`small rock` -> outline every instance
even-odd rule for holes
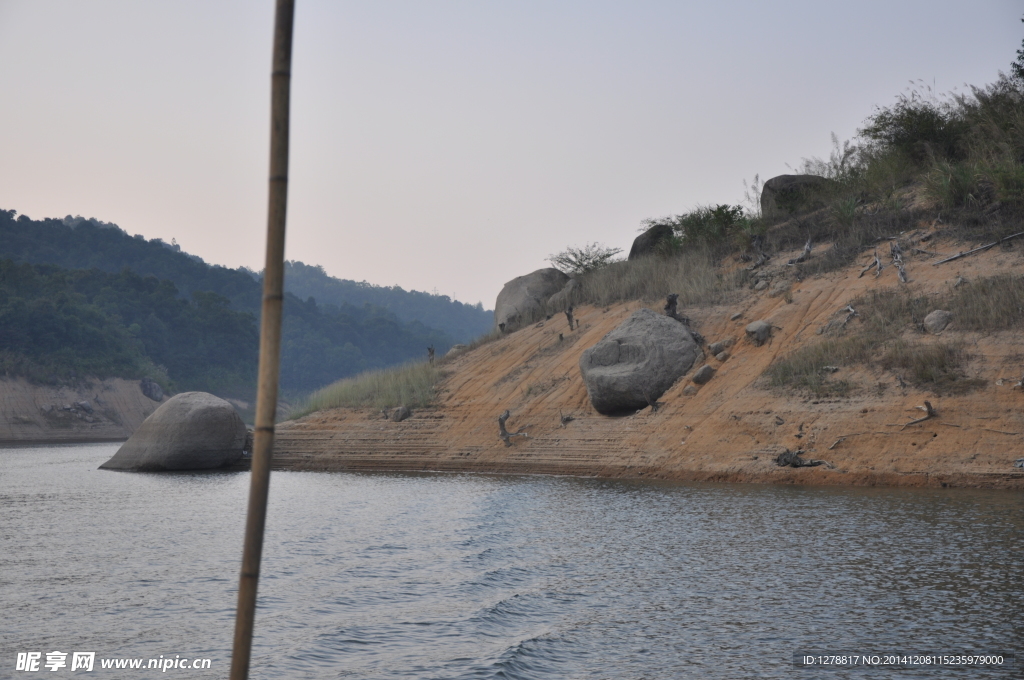
[[[735,312],[730,318],[731,321],[735,321],[741,319],[744,313],[740,312]]]
[[[412,413],[410,409],[404,405],[397,408],[391,413],[390,418],[393,422],[401,422],[411,417]]]
[[[464,344],[454,344],[445,355],[451,355],[462,351],[467,349],[468,345]]]
[[[758,320],[747,325],[745,331],[748,338],[757,346],[761,346],[771,337],[772,331],[772,325],[764,320]]]
[[[691,379],[694,384],[701,385],[705,384],[710,381],[716,370],[710,365],[706,364],[695,372]]]
[[[937,334],[946,328],[952,319],[952,314],[944,310],[934,310],[925,317],[924,322],[924,326],[930,333]]]
[[[1014,467],[1020,468],[1024,468],[1024,458],[1018,458],[1020,459],[1016,459],[1014,463]]]
[[[814,467],[822,465],[827,465],[826,461],[809,459],[803,459],[800,455],[803,451],[792,452],[787,449],[778,455],[775,460],[776,465],[782,467],[792,467],[796,468],[805,467]]]
[[[75,406],[88,414],[93,414],[94,410],[90,403],[87,401],[80,401],[76,402]]]
[[[789,291],[791,287],[790,281],[784,280],[779,280],[772,284],[769,294],[770,297],[780,297]]]
[[[723,351],[715,355],[716,359],[721,362],[725,362],[730,356],[729,351]]]
[[[762,291],[768,288],[769,282],[765,279],[760,279],[754,286],[754,291]]]
[[[683,395],[688,396],[693,396],[697,394],[699,390],[694,384],[688,384],[682,391]]]
[[[730,337],[730,338],[710,344],[708,348],[710,353],[713,355],[717,355],[734,345],[735,339]]]

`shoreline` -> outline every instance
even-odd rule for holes
[[[614,470],[608,469],[535,469],[519,466],[495,464],[474,465],[435,461],[408,461],[404,464],[383,465],[364,456],[337,454],[330,456],[301,456],[284,454],[274,458],[270,469],[279,471],[382,473],[429,473],[546,476],[643,482],[679,482],[813,486],[888,487],[921,488],[955,488],[1024,491],[1024,472],[854,472],[814,468],[796,469],[778,467],[774,470],[759,472],[746,471],[678,470],[668,473],[654,468],[642,471],[627,469]],[[251,458],[224,469],[242,471],[250,470]]]

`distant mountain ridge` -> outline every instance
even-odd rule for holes
[[[459,342],[467,343],[490,331],[494,324],[493,311],[484,309],[482,302],[472,305],[453,300],[447,296],[427,293],[414,290],[406,291],[399,286],[388,287],[329,276],[320,265],[309,265],[299,261],[286,261],[285,266],[285,289],[301,298],[313,297],[319,302],[337,305],[348,304],[359,306],[366,304],[384,308],[392,312],[403,321],[418,321],[432,327],[442,329]]]
[[[54,281],[81,281],[83,270],[97,270],[112,275],[129,270],[143,278],[152,277],[172,284],[173,293],[189,302],[248,314],[248,320],[231,317],[249,328],[240,330],[236,341],[244,344],[246,357],[255,346],[262,293],[259,277],[250,270],[211,265],[171,244],[129,235],[116,225],[93,219],[74,218],[33,220],[12,210],[0,210],[0,260],[51,267],[38,275],[18,274],[23,285],[52,286]],[[414,316],[400,303],[407,320],[382,305],[348,303],[342,296],[330,295],[331,277],[300,276],[318,268],[300,265],[296,280],[313,280],[324,288],[323,301],[286,292],[282,346],[282,389],[294,393],[308,391],[350,375],[425,357],[427,345],[443,353],[473,326],[464,320],[453,326],[454,333],[432,327],[418,318],[446,320],[447,316],[429,311]],[[136,305],[125,296],[89,294],[78,301],[70,316],[82,319],[98,298],[104,301],[102,327],[109,329],[110,337],[135,338],[142,355],[168,371],[168,379],[179,389],[215,384],[225,368],[212,358],[200,360],[187,371],[156,360],[145,339],[159,337],[128,306]],[[25,304],[46,301],[48,293],[42,288],[0,294],[0,326],[6,313],[18,315]],[[455,312],[450,318],[480,316],[481,310],[444,299]],[[251,373],[235,365],[231,371],[233,396],[239,393],[238,378]],[[179,342],[213,343],[197,325],[193,339]],[[0,334],[0,353],[16,351],[4,345],[4,335]],[[243,391],[250,392],[255,386],[253,376]],[[127,326],[134,323],[142,328],[129,332]],[[367,290],[393,290],[367,285]],[[105,365],[101,358],[95,358],[95,365]],[[68,289],[66,295],[77,295],[76,290]]]

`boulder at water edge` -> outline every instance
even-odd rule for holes
[[[636,311],[628,319],[593,346],[582,352],[579,364],[591,402],[598,412],[608,415],[644,408],[659,398],[673,383],[693,366],[702,352],[685,324],[649,309],[644,308]]]
[[[496,299],[495,308],[495,326],[507,332],[514,330],[521,324],[530,322],[534,315],[544,312],[546,303],[551,296],[560,291],[569,281],[569,277],[558,269],[546,268],[516,278],[506,283]]]
[[[217,468],[234,463],[241,457],[247,434],[245,425],[231,404],[213,395],[202,392],[185,392],[173,397],[159,407],[100,469],[147,471],[193,470]]]

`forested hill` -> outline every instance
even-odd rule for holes
[[[0,209],[0,261],[7,260],[0,282],[0,366],[6,373],[63,378],[77,374],[129,377],[152,373],[175,390],[198,389],[244,397],[254,389],[261,284],[253,272],[209,265],[172,244],[130,236],[118,227],[93,220],[34,220]],[[442,353],[454,343],[452,336],[418,322],[405,322],[383,307],[322,304],[290,294],[285,297],[282,348],[282,389],[293,394],[311,390],[355,373],[424,357],[429,344]],[[17,263],[35,265],[27,269]]]
[[[327,274],[321,266],[313,266],[297,261],[287,261],[285,272],[285,289],[301,298],[314,297],[318,302],[339,305],[348,304],[359,306],[366,304],[385,308],[404,321],[419,321],[429,326],[442,329],[458,341],[467,343],[490,331],[494,324],[493,311],[484,309],[481,303],[474,305],[465,304],[448,297],[414,290],[406,291],[399,286],[388,287],[332,277]]]

